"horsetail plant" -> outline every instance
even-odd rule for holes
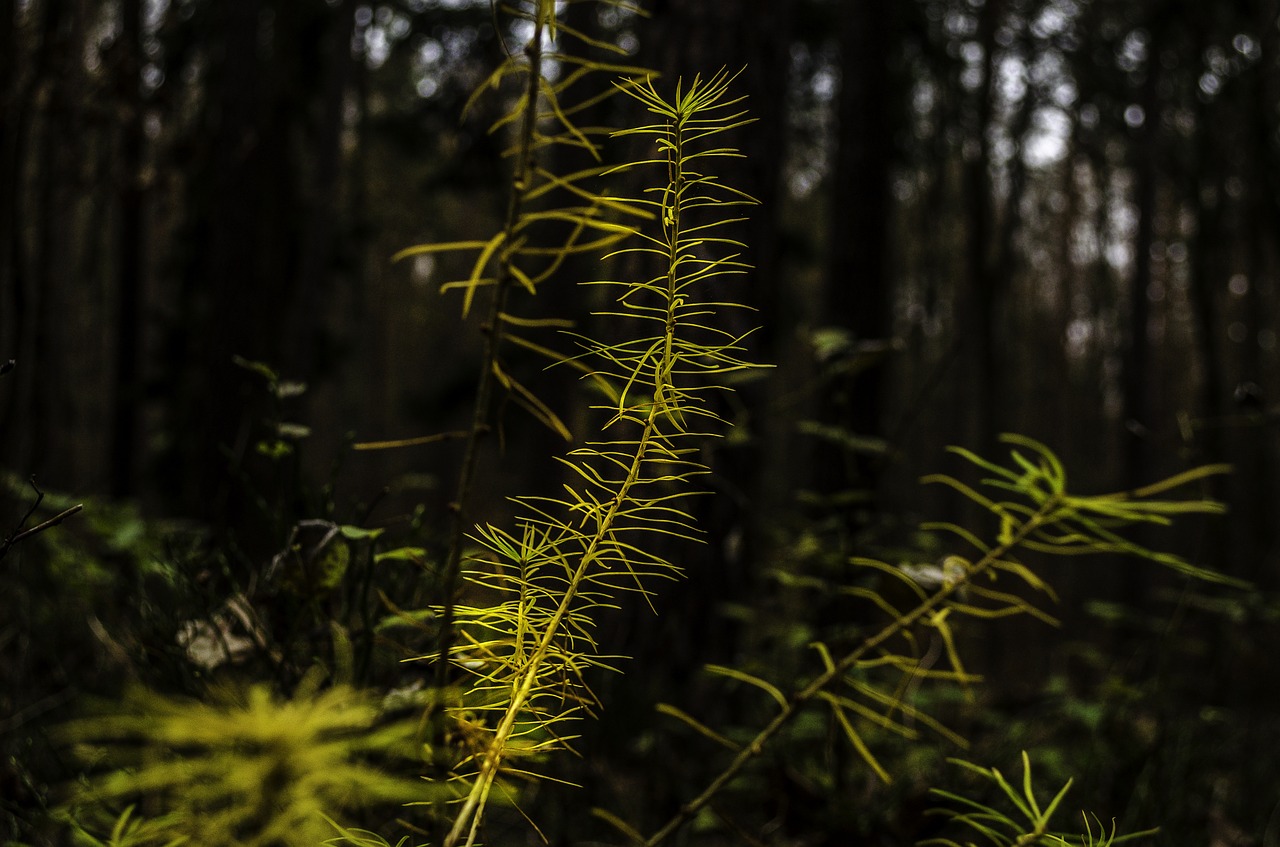
[[[969,762],[955,758],[948,760],[993,786],[1002,802],[989,801],[942,789],[933,789],[931,793],[951,805],[939,805],[928,812],[938,815],[981,836],[983,841],[997,847],[1077,847],[1107,847],[1133,840],[1154,836],[1159,830],[1153,829],[1117,836],[1113,820],[1109,829],[1095,816],[1081,812],[1085,832],[1056,832],[1049,827],[1072,785],[1070,778],[1053,797],[1042,803],[1037,797],[1030,756],[1022,751],[1023,777],[1017,789],[995,768],[983,768]],[[919,847],[974,847],[974,841],[961,842],[940,837],[919,842]]]
[[[665,101],[651,83],[622,87],[657,119],[652,124],[626,132],[654,140],[657,156],[627,167],[659,171],[660,181],[626,204],[652,213],[661,226],[652,231],[626,229],[639,243],[621,249],[653,259],[662,269],[648,281],[595,281],[613,293],[614,307],[602,313],[636,327],[633,338],[607,342],[577,335],[578,361],[615,386],[614,400],[599,409],[606,415],[602,437],[570,452],[563,462],[572,476],[559,497],[520,498],[516,531],[480,527],[474,537],[484,551],[468,560],[466,576],[475,591],[499,601],[454,607],[459,637],[447,657],[471,682],[456,710],[482,740],[453,770],[469,786],[444,845],[474,844],[490,797],[504,776],[530,776],[529,760],[566,745],[573,735],[568,723],[597,705],[583,672],[613,662],[599,650],[593,635],[594,614],[617,603],[620,591],[651,595],[653,579],[676,577],[680,568],[645,545],[644,537],[655,533],[693,539],[698,533],[681,502],[693,493],[688,483],[707,469],[695,459],[704,427],[723,424],[709,400],[726,374],[749,366],[741,357],[743,339],[715,326],[716,311],[729,306],[720,290],[725,277],[745,270],[738,243],[720,234],[736,209],[755,202],[703,170],[706,164],[737,152],[710,142],[746,121],[737,100],[727,97],[732,77],[723,72],[677,89],[673,102]],[[691,215],[710,208],[718,214],[691,222]]]
[[[630,230],[604,221],[604,212],[645,218],[650,213],[631,204],[619,203],[583,185],[606,169],[601,163],[570,174],[557,174],[539,159],[560,145],[582,150],[600,162],[598,139],[607,129],[578,127],[573,117],[616,91],[611,85],[571,99],[583,80],[604,74],[629,80],[645,73],[642,68],[590,59],[550,47],[572,39],[617,54],[626,54],[623,48],[599,42],[561,22],[555,0],[536,0],[501,8],[508,25],[525,24],[529,33],[521,50],[511,51],[466,103],[469,110],[481,94],[500,88],[507,79],[519,81],[519,95],[488,131],[495,134],[514,127],[514,139],[503,152],[513,165],[502,229],[488,239],[419,244],[397,252],[392,261],[436,253],[476,254],[468,278],[443,283],[442,291],[462,291],[462,317],[466,319],[481,293],[489,293],[481,328],[484,340],[474,402],[451,506],[451,526],[442,571],[446,602],[442,605],[437,655],[446,656],[452,651],[454,632],[453,607],[470,520],[476,469],[483,443],[492,430],[495,396],[502,390],[541,423],[569,441],[570,432],[558,414],[512,375],[504,360],[503,349],[511,343],[561,361],[560,355],[518,335],[518,328],[558,326],[557,318],[520,319],[507,308],[511,292],[518,288],[534,295],[555,276],[569,256],[598,253],[626,237]],[[357,449],[412,446],[438,440],[440,435],[422,438],[357,445]],[[447,662],[437,662],[435,685],[441,701],[448,682]],[[596,0],[599,5],[637,11],[626,0]],[[548,64],[573,69],[552,82],[547,73]],[[556,245],[546,246],[547,229],[558,225],[568,230],[551,234]]]
[[[947,537],[956,551],[934,567],[934,585],[921,586],[923,566],[906,567],[866,558],[853,558],[850,563],[862,573],[874,573],[899,588],[915,605],[889,602],[889,591],[856,583],[840,588],[843,593],[869,601],[886,621],[843,654],[818,641],[810,645],[822,664],[804,684],[788,693],[774,683],[738,670],[707,669],[764,690],[779,705],[775,714],[746,744],[732,746],[736,754],[712,780],[647,839],[623,824],[633,843],[653,847],[668,840],[742,774],[795,719],[812,707],[824,708],[860,758],[885,783],[893,776],[875,755],[867,738],[872,728],[915,741],[923,726],[964,747],[964,739],[912,704],[910,695],[924,679],[966,684],[979,681],[962,666],[952,626],[962,617],[989,619],[1026,613],[1051,623],[1055,620],[1025,596],[1028,591],[1053,597],[1052,585],[1021,559],[1028,553],[1055,556],[1119,554],[1151,561],[1192,578],[1240,586],[1238,582],[1173,554],[1151,550],[1123,536],[1123,530],[1136,524],[1169,525],[1173,514],[1222,514],[1223,504],[1202,498],[1160,499],[1168,492],[1229,470],[1224,464],[1199,467],[1136,490],[1099,495],[1078,495],[1069,488],[1066,470],[1053,452],[1039,442],[1017,435],[1004,435],[1002,441],[1011,446],[1009,465],[992,462],[960,447],[951,450],[988,474],[978,489],[946,474],[925,476],[924,482],[948,486],[987,511],[999,526],[993,542],[951,522],[924,524],[923,529]],[[695,718],[668,704],[662,709],[707,736],[709,729]],[[924,633],[940,648],[925,655],[918,645]],[[932,666],[944,654],[943,667]]]

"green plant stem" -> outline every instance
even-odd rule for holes
[[[539,640],[521,670],[510,701],[485,752],[476,781],[444,842],[444,847],[455,847],[466,830],[468,847],[474,843],[483,809],[522,710],[539,684],[543,662],[603,545],[609,537],[620,510],[629,500],[630,491],[641,478],[651,443],[660,436],[659,422],[667,416],[669,398],[665,387],[673,364],[678,301],[676,297],[680,240],[681,192],[684,178],[678,171],[671,175],[672,209],[666,231],[668,245],[666,287],[666,315],[662,351],[654,366],[654,402],[649,406],[640,438],[626,476],[602,517]],[[674,145],[669,154],[675,163],[681,162],[681,132],[678,120],[673,127]]]
[[[525,102],[517,155],[504,226],[504,244],[509,246],[500,254],[499,271],[487,316],[481,328],[485,336],[484,350],[477,382],[477,394],[454,497],[450,506],[453,520],[444,569],[443,604],[436,655],[435,686],[439,696],[436,704],[442,703],[448,680],[448,658],[454,642],[455,601],[460,576],[462,555],[467,530],[471,525],[468,515],[475,470],[482,440],[493,429],[489,420],[496,381],[496,363],[503,336],[503,323],[500,318],[515,277],[512,268],[516,252],[510,248],[524,206],[525,194],[532,178],[534,139],[541,83],[542,43],[547,13],[554,15],[554,5],[539,1],[533,35],[524,47],[528,63],[528,78],[524,94]]]
[[[655,847],[676,832],[705,806],[754,759],[762,753],[766,744],[794,718],[804,706],[852,668],[870,652],[938,608],[950,597],[1017,547],[1039,528],[1051,522],[1050,517],[1062,503],[1062,495],[1054,495],[1043,502],[1035,513],[1029,516],[1008,540],[989,551],[969,569],[965,577],[945,586],[906,614],[895,619],[801,689],[792,694],[779,712],[696,797],[684,804],[670,820],[644,843],[644,847]]]
[[[618,512],[638,477],[648,451],[648,445],[656,433],[657,403],[650,414],[626,480],[603,517],[550,620],[521,672],[515,691],[486,751],[477,780],[444,843],[446,847],[456,845],[464,828],[471,827],[467,845],[473,844],[479,820],[478,812],[483,806],[502,762],[504,752],[523,708],[537,686],[543,660],[560,630],[560,626],[579,590],[590,567],[594,563],[601,545],[608,536]]]

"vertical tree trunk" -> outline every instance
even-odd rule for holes
[[[727,330],[739,334],[755,323],[774,324],[775,329],[751,337],[749,357],[769,361],[773,337],[787,337],[787,328],[778,326],[780,309],[777,236],[777,221],[786,135],[785,97],[789,68],[790,4],[761,0],[670,0],[654,3],[642,62],[662,73],[661,88],[673,92],[677,78],[710,77],[722,68],[742,72],[733,86],[733,95],[747,95],[745,106],[755,123],[724,138],[724,143],[738,147],[746,157],[716,162],[717,176],[725,183],[762,201],[760,206],[743,210],[749,221],[718,233],[746,243],[744,259],[755,266],[745,277],[735,277],[728,297],[761,310],[753,314],[734,309],[724,315]],[[725,658],[735,650],[737,635],[727,623],[706,613],[705,598],[713,592],[728,602],[749,602],[754,570],[753,558],[766,548],[757,492],[775,481],[762,478],[762,441],[757,438],[734,444],[711,444],[712,483],[722,496],[706,499],[706,512],[694,514],[712,541],[699,555],[704,561],[688,568],[689,580],[672,592],[673,619],[685,622],[665,636],[700,648],[681,653],[681,666],[672,668],[671,679],[685,678],[706,661]],[[762,394],[782,392],[761,382],[739,388],[740,400],[720,411],[732,420],[738,408],[763,408]],[[745,422],[755,435],[770,425],[755,418]]]
[[[48,484],[58,486],[74,484],[66,447],[69,388],[75,363],[69,359],[64,341],[66,316],[60,313],[73,276],[75,235],[73,227],[74,195],[71,183],[82,160],[80,141],[83,135],[78,114],[82,85],[80,53],[85,16],[82,2],[45,4],[42,44],[37,62],[38,93],[36,106],[39,116],[33,149],[37,151],[33,180],[36,207],[32,219],[37,222],[30,265],[24,269],[23,338],[26,353],[17,410],[29,416],[20,422],[18,449],[31,473],[43,474]]]
[[[1276,352],[1264,353],[1258,342],[1260,330],[1280,331],[1280,320],[1276,313],[1280,298],[1280,248],[1274,235],[1280,230],[1280,150],[1275,141],[1280,135],[1280,120],[1274,105],[1280,101],[1280,30],[1274,25],[1280,14],[1280,2],[1265,0],[1257,4],[1257,30],[1261,38],[1262,56],[1270,58],[1270,65],[1262,64],[1245,79],[1242,110],[1251,116],[1247,162],[1262,178],[1251,181],[1246,196],[1247,218],[1252,224],[1245,255],[1249,288],[1246,297],[1247,339],[1242,358],[1241,381],[1252,381],[1265,388],[1261,401],[1270,413],[1280,407],[1280,380],[1267,381],[1268,367],[1274,367]],[[1275,561],[1279,533],[1275,519],[1277,466],[1280,460],[1273,429],[1262,426],[1241,443],[1237,467],[1238,506],[1233,504],[1233,512],[1245,527],[1247,548],[1241,550],[1237,561],[1248,563],[1237,575],[1253,581],[1263,591],[1280,588],[1280,579],[1267,563]]]
[[[351,46],[355,22],[356,0],[342,0],[335,8],[313,13],[317,20],[305,21],[304,38],[316,41],[314,62],[308,59],[309,50],[298,64],[298,70],[304,73],[314,64],[324,69],[321,92],[321,113],[311,136],[314,155],[311,176],[302,199],[305,215],[302,228],[298,275],[301,291],[308,292],[312,301],[324,302],[333,285],[334,239],[339,229],[339,194],[345,105],[354,69],[354,59]],[[301,374],[310,372],[317,359],[320,329],[317,322],[325,311],[318,306],[303,303],[301,308],[288,309],[288,349],[284,364],[290,373]]]
[[[1138,219],[1134,243],[1134,264],[1128,292],[1128,309],[1122,384],[1122,418],[1127,430],[1124,454],[1125,485],[1141,485],[1148,465],[1145,432],[1150,425],[1150,347],[1149,332],[1150,310],[1149,289],[1152,282],[1152,248],[1155,237],[1155,221],[1157,198],[1158,127],[1160,122],[1158,88],[1160,72],[1159,45],[1153,29],[1146,65],[1146,73],[1140,97],[1144,118],[1134,137],[1131,152],[1136,181],[1134,198]]]
[[[966,291],[961,328],[972,390],[967,400],[970,411],[968,442],[981,452],[990,453],[994,443],[996,413],[999,402],[1000,373],[994,315],[1000,293],[1000,285],[993,262],[993,240],[995,209],[991,179],[991,147],[989,133],[994,113],[996,58],[996,38],[1005,0],[986,0],[978,14],[978,37],[985,67],[974,105],[968,132],[968,142],[972,149],[965,156],[964,181],[967,204]]]
[[[1150,387],[1153,376],[1151,365],[1149,327],[1151,317],[1149,292],[1152,281],[1152,250],[1156,235],[1155,218],[1157,209],[1160,144],[1159,132],[1161,103],[1159,97],[1161,43],[1159,10],[1155,8],[1151,17],[1150,38],[1140,99],[1144,119],[1134,136],[1130,159],[1136,178],[1134,201],[1138,217],[1134,243],[1134,264],[1128,292],[1128,310],[1122,370],[1121,419],[1125,427],[1123,447],[1123,486],[1131,488],[1141,486],[1147,479],[1150,464],[1148,433],[1153,424]],[[1125,568],[1121,573],[1121,600],[1133,606],[1139,605],[1147,594],[1144,576],[1135,568]]]
[[[895,89],[890,68],[891,4],[853,3],[840,14],[840,75],[828,235],[827,273],[823,311],[827,321],[849,330],[856,342],[887,342],[892,330],[887,228],[892,211],[889,182],[893,155]],[[884,363],[877,363],[841,380],[824,400],[823,415],[828,422],[862,437],[883,437],[883,405]],[[841,455],[822,455],[840,447],[833,445],[818,453],[818,489],[830,494],[853,486],[874,493],[879,467],[878,458],[860,454],[847,461]]]
[[[20,201],[27,113],[25,89],[20,73],[19,56],[26,57],[26,51],[19,51],[16,26],[17,0],[0,0],[0,122],[5,128],[0,133],[0,365],[15,358],[21,349],[23,317],[21,263]],[[17,388],[21,375],[12,372],[0,386],[0,463],[16,468],[17,453],[11,448],[16,437]]]
[[[121,0],[121,52],[118,86],[122,117],[120,151],[120,218],[118,236],[117,308],[114,374],[110,401],[112,405],[109,468],[109,488],[114,497],[125,497],[136,493],[136,479],[139,407],[142,398],[139,377],[142,332],[141,307],[145,281],[147,238],[143,179],[145,149],[144,106],[142,95],[141,69],[146,60],[142,45],[143,19],[143,0]]]
[[[1194,326],[1201,372],[1196,413],[1200,418],[1215,419],[1224,415],[1223,362],[1219,337],[1220,315],[1218,300],[1221,266],[1215,249],[1221,227],[1221,205],[1225,200],[1221,177],[1215,166],[1210,109],[1201,102],[1196,119],[1196,163],[1186,190],[1196,207],[1196,229],[1190,245],[1190,292],[1194,310]],[[1224,461],[1220,429],[1215,423],[1201,430],[1201,445],[1206,461]],[[1215,200],[1210,203],[1204,202],[1206,183],[1213,182]]]
[[[178,369],[169,374],[172,403],[168,426],[177,446],[166,458],[165,481],[173,506],[222,527],[245,526],[247,535],[280,530],[254,521],[292,519],[267,477],[280,477],[282,469],[256,456],[254,449],[267,406],[263,380],[235,366],[234,356],[263,362],[289,377],[307,378],[306,373],[289,373],[283,359],[286,318],[297,285],[299,242],[292,149],[298,125],[295,117],[310,108],[310,90],[301,84],[288,89],[288,70],[300,47],[295,12],[261,0],[211,4],[207,9],[206,88],[202,121],[204,139],[186,166],[193,175],[189,185],[187,237],[180,316],[174,330]],[[257,513],[249,507],[255,498],[266,506]],[[261,537],[263,543],[278,543],[278,539]]]

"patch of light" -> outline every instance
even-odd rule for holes
[[[1107,245],[1105,252],[1106,259],[1109,265],[1118,271],[1125,271],[1132,264],[1133,252],[1131,245],[1125,242],[1113,242]]]
[[[1045,39],[1062,34],[1067,30],[1070,24],[1070,20],[1061,7],[1054,5],[1045,6],[1031,23],[1031,34],[1038,39]]]
[[[1087,353],[1094,334],[1092,324],[1084,318],[1076,318],[1069,323],[1066,329],[1066,351],[1069,358],[1076,359],[1082,359]]]
[[[1234,36],[1232,40],[1232,45],[1234,49],[1251,62],[1256,61],[1261,58],[1261,46],[1257,40],[1244,33],[1239,33]]]
[[[810,86],[814,96],[821,102],[829,102],[834,98],[836,91],[836,75],[832,67],[821,67],[813,75]]]
[[[1012,104],[1020,102],[1027,93],[1027,73],[1025,64],[1019,56],[1007,56],[998,62],[996,81],[1004,102]]]
[[[415,256],[412,266],[411,278],[414,285],[420,287],[426,287],[430,282],[436,263],[434,255],[427,253]]]
[[[444,49],[440,42],[434,39],[425,39],[419,47],[418,55],[421,62],[428,65],[438,63],[443,56]]]
[[[1030,132],[1024,141],[1023,150],[1023,158],[1026,165],[1031,168],[1045,168],[1060,162],[1066,157],[1071,129],[1071,121],[1066,112],[1057,108],[1040,108],[1035,111]]]
[[[1122,70],[1130,73],[1139,69],[1145,63],[1149,50],[1150,35],[1145,30],[1140,28],[1131,31],[1124,37],[1117,51],[1116,59],[1118,67]]]
[[[369,66],[376,69],[381,67],[389,57],[391,45],[385,29],[380,26],[371,26],[365,30],[364,41],[364,52]]]
[[[800,168],[793,173],[788,181],[789,186],[792,196],[798,199],[804,199],[810,195],[820,182],[821,174],[818,170],[811,168]]]

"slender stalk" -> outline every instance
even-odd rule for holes
[[[468,847],[473,844],[481,810],[503,759],[503,755],[522,710],[537,686],[543,660],[559,632],[561,624],[577,595],[587,573],[597,556],[601,545],[609,535],[619,510],[626,501],[630,490],[637,480],[648,451],[648,446],[655,434],[659,404],[653,404],[626,480],[619,491],[619,496],[612,502],[583,555],[557,607],[519,676],[514,693],[488,747],[476,782],[444,843],[445,847],[454,847],[464,829],[469,827]]]
[[[505,752],[523,709],[538,687],[544,661],[603,546],[611,535],[619,513],[629,501],[632,488],[641,480],[652,442],[661,438],[659,423],[669,412],[666,385],[673,361],[678,306],[677,291],[679,267],[682,174],[679,167],[683,157],[681,125],[678,120],[673,122],[672,133],[670,188],[671,208],[664,229],[667,242],[666,315],[661,352],[653,364],[654,400],[647,411],[643,428],[626,476],[593,533],[551,617],[513,684],[513,695],[486,749],[477,778],[444,842],[444,847],[455,847],[466,831],[466,847],[474,844],[485,803],[503,762]]]
[[[491,430],[490,416],[496,381],[495,366],[503,337],[503,324],[500,318],[515,277],[512,269],[516,252],[505,248],[499,258],[499,271],[487,315],[481,329],[486,339],[477,382],[477,394],[451,509],[452,521],[449,545],[444,567],[443,606],[436,654],[435,685],[441,704],[448,679],[448,657],[454,642],[455,597],[457,593],[466,531],[471,525],[469,514],[472,487],[481,443]],[[555,16],[554,4],[538,0],[534,31],[524,50],[528,63],[528,77],[524,94],[525,104],[504,227],[506,246],[511,244],[524,207],[526,189],[531,184],[535,130],[542,74],[542,43],[548,15]]]
[[[1047,523],[1063,501],[1060,494],[1047,499],[1019,528],[1007,541],[989,551],[971,567],[965,577],[945,586],[906,614],[895,619],[801,689],[793,693],[779,712],[696,797],[684,804],[676,814],[644,843],[644,847],[655,847],[677,831],[712,800],[717,793],[744,769],[747,764],[762,753],[766,744],[797,715],[802,708],[877,647],[908,628],[939,607],[954,594],[1001,559]]]
[[[0,544],[0,557],[4,556],[13,545],[35,535],[60,524],[69,517],[83,510],[83,504],[77,504],[32,528],[17,531]]]

